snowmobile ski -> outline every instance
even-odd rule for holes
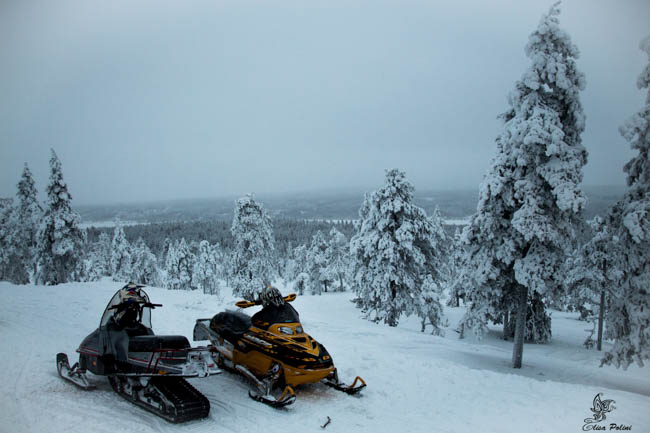
[[[249,397],[252,399],[270,406],[274,408],[281,408],[289,405],[294,403],[296,398],[295,394],[293,390],[290,386],[286,386],[283,392],[279,398],[277,398],[270,394],[259,394],[249,391]]]
[[[223,369],[240,375],[247,379],[257,388],[249,391],[249,397],[256,401],[263,403],[274,408],[280,408],[292,404],[295,400],[295,392],[290,386],[286,386],[279,397],[273,396],[273,390],[278,378],[279,368],[272,369],[265,377],[258,379],[252,372],[242,365],[235,365],[229,360],[224,358],[221,354],[217,354],[217,364]]]
[[[336,368],[329,377],[323,379],[322,383],[339,391],[345,392],[350,395],[354,395],[361,391],[362,389],[366,387],[366,383],[360,376],[356,376],[352,384],[348,385],[344,383],[339,380]]]
[[[82,389],[87,390],[91,390],[96,388],[95,385],[90,384],[86,376],[85,370],[81,370],[78,363],[76,363],[71,367],[69,363],[67,355],[64,353],[58,353],[56,357],[57,369],[60,377],[73,383]]]

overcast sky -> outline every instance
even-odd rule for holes
[[[147,1],[44,1],[0,0],[0,196],[14,196],[24,162],[29,163],[41,193],[48,180],[49,149],[54,147],[62,162],[66,181],[77,204],[225,196],[235,194],[347,188],[373,189],[382,183],[385,168],[399,167],[418,189],[477,188],[495,152],[494,140],[502,127],[496,116],[507,108],[507,96],[528,65],[524,50],[527,39],[553,1],[514,0],[418,1],[413,0]],[[650,31],[650,0],[567,0],[562,4],[561,24],[581,51],[578,67],[586,74],[587,87],[581,96],[587,119],[583,142],[589,152],[584,184],[624,185],[623,165],[633,154],[617,131],[622,122],[641,108],[646,94],[636,88],[636,79],[647,61],[638,45]]]

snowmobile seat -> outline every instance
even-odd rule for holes
[[[150,352],[155,350],[164,349],[184,350],[189,348],[190,344],[186,337],[182,336],[173,336],[143,335],[145,336],[138,336],[130,338],[128,348],[129,352]]]
[[[130,328],[125,328],[118,325],[112,317],[105,326],[98,329],[99,345],[99,351],[102,356],[109,355],[113,355],[117,361],[126,361],[128,357],[129,341],[140,336],[153,335],[153,331],[142,324],[138,324]]]
[[[210,320],[210,328],[214,331],[221,335],[227,340],[234,344],[252,325],[251,318],[247,315],[239,312],[225,311],[217,314]]]

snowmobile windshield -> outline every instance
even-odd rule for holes
[[[109,302],[105,310],[101,319],[100,326],[106,326],[118,311],[119,310],[111,308],[119,304],[123,301],[120,295],[120,290],[118,290],[113,296]],[[141,317],[139,322],[146,327],[150,329],[152,328],[151,319],[151,307],[143,307],[142,310]],[[150,300],[148,296],[144,291],[140,289],[138,294],[144,299],[146,303],[150,303]]]
[[[288,303],[286,302],[280,306],[270,305],[267,306],[252,316],[253,322],[258,322],[271,324],[280,323],[295,323],[299,322],[299,313]]]

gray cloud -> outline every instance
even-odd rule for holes
[[[385,167],[401,167],[418,188],[476,188],[488,166],[500,126],[496,116],[506,108],[506,96],[528,64],[523,49],[528,36],[552,2],[506,0],[454,2],[405,1],[301,2],[288,0],[272,2],[233,1],[175,2],[4,1],[0,7],[0,196],[13,195],[24,162],[29,162],[41,191],[47,182],[48,148],[55,148],[63,164],[65,177],[76,202],[87,203],[192,197],[323,188],[372,187],[382,181]],[[587,76],[587,88],[582,96],[588,123],[582,140],[591,154],[585,172],[585,184],[624,184],[623,165],[632,155],[616,128],[643,105],[644,94],[635,88],[636,78],[646,61],[637,44],[648,31],[650,4],[646,1],[573,0],[563,3],[561,22],[581,51],[580,68]]]

